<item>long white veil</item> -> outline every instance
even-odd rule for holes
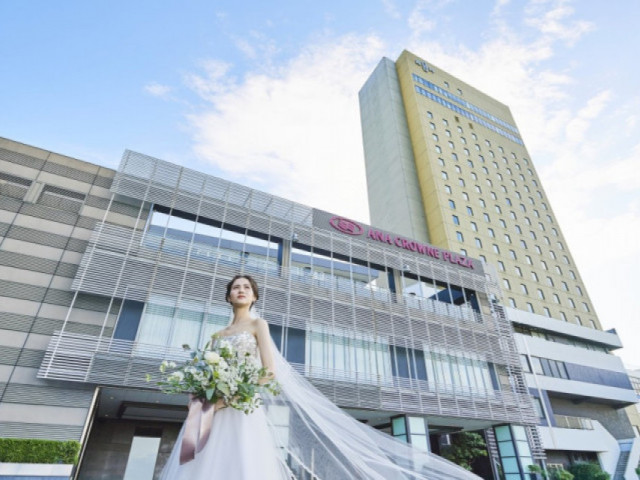
[[[476,475],[436,455],[414,447],[362,423],[340,409],[328,399],[286,361],[272,342],[272,347],[276,368],[276,377],[282,387],[282,393],[275,397],[265,395],[265,403],[268,408],[269,423],[283,454],[283,458],[297,478],[327,480],[368,479],[381,480],[420,479],[437,480],[460,479],[479,479]]]

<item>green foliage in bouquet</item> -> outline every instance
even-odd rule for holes
[[[181,393],[189,393],[198,398],[205,399],[213,404],[222,399],[228,406],[249,414],[263,403],[260,394],[266,392],[276,395],[280,392],[279,384],[270,376],[268,370],[253,361],[249,354],[241,356],[228,341],[215,336],[202,350],[193,349],[188,345],[183,345],[184,349],[190,351],[190,359],[180,365],[170,361],[163,361],[160,366],[160,371],[164,377],[158,384],[163,392],[170,394]],[[151,376],[147,374],[147,381],[151,381]]]
[[[76,464],[80,447],[79,441],[59,441],[35,439],[26,439],[0,438],[0,462],[13,463],[19,463],[66,464]]]

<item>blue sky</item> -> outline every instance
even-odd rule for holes
[[[394,59],[406,48],[510,106],[604,327],[618,329],[626,348],[617,352],[628,364],[640,366],[640,297],[636,289],[640,260],[640,99],[638,62],[640,2],[584,0],[553,0],[309,1],[109,1],[6,0],[0,3],[0,136],[115,168],[126,147],[360,220],[368,218],[357,92],[382,55]]]

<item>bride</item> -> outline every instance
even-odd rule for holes
[[[185,430],[183,426],[172,452],[160,476],[160,480],[270,480],[293,479],[345,480],[350,479],[424,479],[435,480],[458,479],[478,479],[475,475],[448,461],[395,439],[388,435],[361,423],[335,406],[289,365],[276,349],[271,339],[267,322],[254,316],[252,308],[259,297],[257,283],[249,275],[237,275],[227,284],[226,299],[233,307],[233,321],[216,335],[225,339],[242,355],[248,353],[248,359],[261,363],[281,385],[282,393],[276,397],[264,395],[265,408],[259,408],[249,414],[227,407],[221,400],[213,406],[214,415],[209,436],[204,446],[198,444],[194,460],[181,459],[181,448]],[[273,421],[278,413],[280,418],[279,426]],[[286,419],[284,429],[281,423],[284,411]]]

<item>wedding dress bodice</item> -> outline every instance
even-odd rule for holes
[[[260,364],[260,356],[257,341],[254,335],[246,330],[232,335],[220,336],[218,342],[225,341],[229,343],[237,353],[239,358],[244,358],[246,355],[246,360]]]

